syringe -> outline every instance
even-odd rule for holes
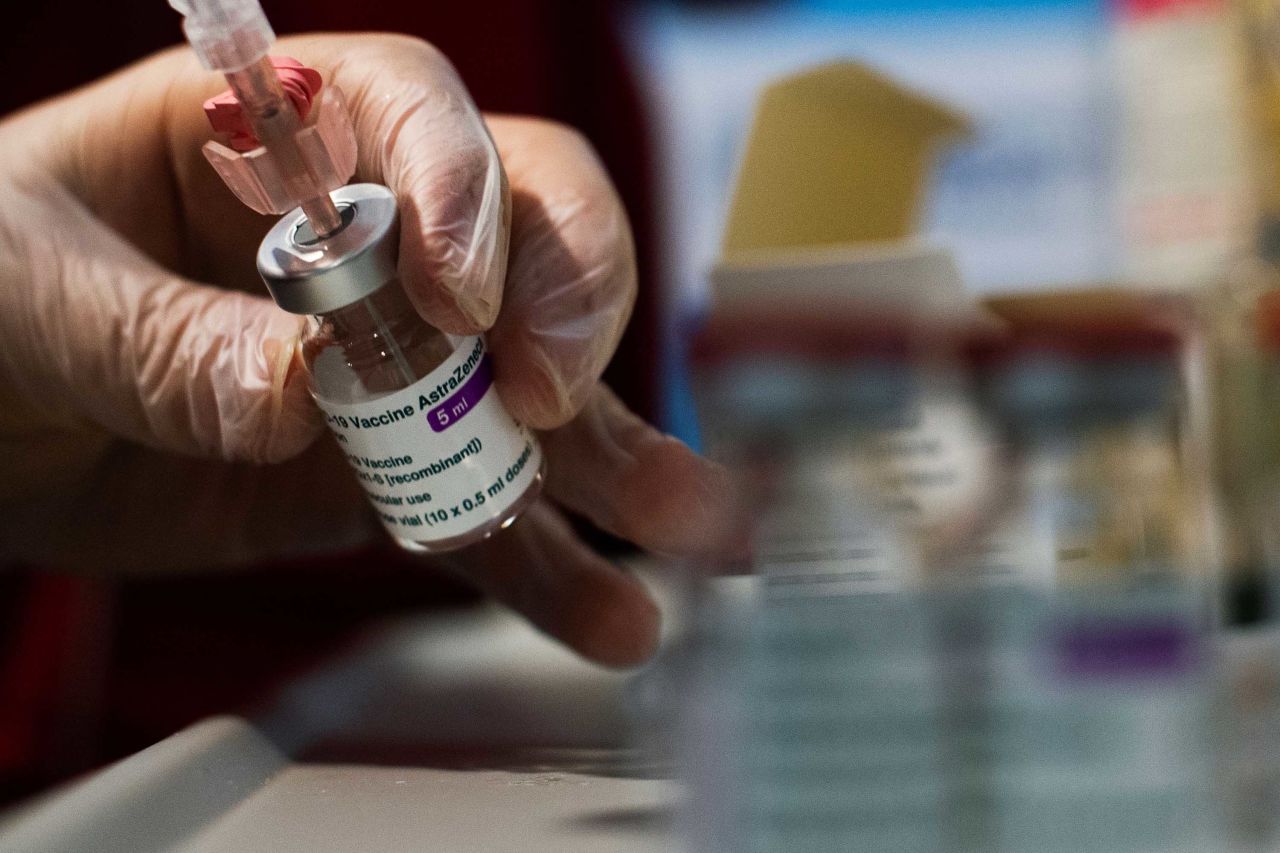
[[[261,213],[283,213],[300,205],[316,235],[322,238],[342,228],[342,218],[329,192],[345,184],[354,170],[355,142],[346,113],[339,101],[322,111],[325,121],[306,124],[285,92],[267,51],[276,38],[257,0],[170,0],[170,4],[184,16],[184,33],[205,67],[222,72],[252,132],[265,151],[249,153],[250,162],[216,142],[205,148],[206,156],[241,200]],[[340,100],[340,95],[325,93],[330,100]]]

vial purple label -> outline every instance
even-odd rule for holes
[[[1175,621],[1148,620],[1125,624],[1084,622],[1067,626],[1055,640],[1060,673],[1071,678],[1100,678],[1183,675],[1194,671],[1199,661],[1199,636],[1191,626]]]
[[[490,356],[486,354],[470,377],[449,397],[442,403],[427,412],[427,418],[432,430],[437,433],[443,431],[459,421],[481,400],[492,384],[493,378]]]

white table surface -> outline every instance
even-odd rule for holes
[[[355,851],[508,851],[570,853],[581,850],[641,853],[679,849],[675,827],[681,802],[680,787],[643,762],[627,740],[627,688],[632,675],[590,666],[510,614],[486,607],[469,613],[431,614],[391,626],[346,655],[290,686],[258,716],[211,718],[0,819],[0,850],[10,853],[49,851],[221,853]],[[433,762],[431,744],[463,743],[473,748],[467,761]],[[360,757],[373,744],[370,761]]]

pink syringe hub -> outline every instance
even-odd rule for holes
[[[302,127],[294,136],[297,151],[319,190],[328,193],[346,184],[355,173],[357,153],[356,138],[341,91],[336,87],[326,87],[312,100],[320,82],[318,73],[293,60],[273,59],[284,89],[302,120]],[[206,102],[206,111],[215,130],[227,134],[234,148],[211,140],[203,146],[204,156],[241,202],[261,214],[281,214],[289,211],[301,202],[285,179],[286,170],[282,169],[269,149],[257,143],[250,126],[237,112],[234,96],[225,93]]]
[[[211,142],[203,149],[207,159],[240,200],[259,213],[284,213],[299,205],[316,235],[329,237],[342,229],[343,219],[330,195],[353,175],[356,161],[355,135],[340,92],[331,88],[310,105],[309,100],[319,88],[318,75],[293,60],[273,60],[267,55],[275,36],[257,0],[170,0],[170,4],[183,15],[183,31],[204,67],[221,72],[230,86],[233,99],[212,104],[215,125],[228,120],[234,125],[237,105],[246,126],[228,135],[233,147]],[[249,147],[255,137],[262,146],[238,151]]]
[[[230,147],[239,152],[247,152],[263,144],[256,136],[249,119],[234,92],[229,89],[205,101],[203,107],[210,124],[214,131],[224,135],[229,139]],[[290,57],[280,56],[269,56],[268,61],[279,82],[281,90],[301,120],[306,121],[314,101],[323,88],[323,79],[319,72]]]

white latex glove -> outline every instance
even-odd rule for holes
[[[0,389],[0,541],[4,557],[103,572],[203,568],[356,545],[380,534],[362,494],[330,441],[314,442],[322,427],[298,366],[298,321],[266,299],[253,266],[255,246],[271,222],[241,207],[198,153],[209,132],[199,105],[225,85],[178,48],[0,123]],[[727,505],[722,471],[635,418],[598,380],[627,322],[635,295],[634,252],[625,214],[598,160],[579,134],[545,121],[507,117],[481,118],[448,61],[425,43],[401,37],[336,35],[284,39],[277,50],[319,70],[349,98],[361,151],[357,179],[387,184],[402,200],[401,275],[412,301],[426,319],[450,333],[488,331],[501,395],[514,415],[542,431],[549,461],[548,495],[509,531],[450,560],[482,586],[588,656],[617,665],[645,658],[656,640],[658,615],[641,585],[578,541],[553,501],[585,515],[609,531],[658,551],[683,552],[713,546]]]

